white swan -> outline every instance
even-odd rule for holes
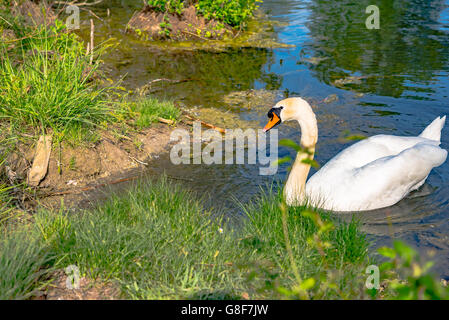
[[[343,150],[327,163],[306,182],[318,137],[318,131],[316,119],[311,107],[306,101],[300,98],[288,98],[277,103],[268,113],[270,120],[263,130],[268,131],[279,123],[291,120],[298,120],[301,130],[301,146],[310,152],[299,152],[293,165],[284,189],[285,201],[290,205],[298,205],[305,202],[324,209],[338,211],[357,211],[377,209],[393,205],[402,199],[410,192],[419,188],[425,181],[431,170],[445,162],[447,155],[447,151],[439,147],[440,143],[441,131],[444,125],[446,116],[436,118],[418,137],[407,137],[388,135],[377,135],[360,141]]]

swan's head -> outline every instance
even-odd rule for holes
[[[263,130],[264,132],[268,131],[279,124],[286,121],[293,120],[301,121],[304,116],[308,117],[312,111],[310,106],[304,99],[297,97],[292,98],[288,98],[278,102],[274,107],[270,109],[267,115],[269,119],[269,121]]]

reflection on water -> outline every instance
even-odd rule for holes
[[[377,1],[380,11],[380,30],[367,30],[365,26],[365,8],[372,2],[367,0],[323,1],[265,0],[262,9],[268,11],[273,19],[288,22],[288,26],[275,28],[277,40],[297,47],[278,49],[245,49],[216,53],[204,51],[196,52],[161,52],[121,33],[119,29],[103,26],[106,35],[118,37],[122,43],[107,60],[110,76],[117,77],[126,73],[125,85],[134,88],[157,78],[190,79],[182,83],[154,88],[154,93],[162,97],[173,97],[189,106],[217,107],[230,111],[238,109],[224,102],[223,97],[231,92],[252,89],[274,90],[282,96],[301,95],[316,105],[315,110],[319,123],[319,139],[317,147],[317,161],[322,165],[338,152],[352,143],[341,138],[348,132],[369,136],[382,133],[400,135],[417,135],[436,117],[448,113],[449,79],[449,16],[448,1],[438,0]],[[437,249],[437,272],[449,278],[449,242],[447,234],[449,227],[449,163],[432,171],[424,187],[390,208],[355,214],[362,220],[364,229],[376,242],[377,246],[391,243],[391,236],[405,240],[421,249]],[[211,205],[224,208],[225,212],[239,213],[240,209],[235,204],[234,197],[243,202],[251,201],[262,187],[274,181],[285,181],[288,165],[281,166],[275,176],[259,176],[257,165],[172,165],[166,155],[161,161],[155,162],[155,170],[165,170],[169,175],[182,178],[184,183],[207,197]],[[267,102],[238,112],[241,119],[260,122],[261,128],[265,123],[266,111],[272,106]],[[279,125],[279,137],[299,140],[299,129],[297,125]],[[123,28],[133,9],[119,9],[123,1],[111,12],[124,12],[108,18]],[[442,145],[446,150],[449,146],[449,124],[442,134]],[[317,103],[332,94],[339,98],[329,103]],[[280,157],[292,153],[280,147]]]
[[[285,61],[290,61],[289,66],[279,66],[279,72],[284,72],[288,78],[283,79],[290,90],[300,94],[321,97],[334,92],[342,99],[328,106],[321,105],[317,113],[319,121],[333,114],[333,120],[328,124],[319,123],[320,131],[318,146],[318,161],[324,163],[346,146],[334,141],[342,128],[369,136],[382,133],[401,135],[416,135],[437,116],[447,114],[447,100],[449,93],[449,64],[448,1],[379,1],[381,30],[367,30],[364,25],[367,15],[363,13],[371,1],[336,1],[330,5],[328,1],[317,0],[295,5],[299,9],[284,14],[285,19],[293,18],[297,21],[281,31],[290,42],[299,39],[296,50],[276,53]],[[422,188],[391,208],[355,214],[364,222],[364,228],[376,241],[376,246],[390,244],[392,237],[403,239],[422,249],[437,249],[437,270],[443,276],[449,276],[449,243],[447,232],[449,225],[449,189],[447,185],[449,177],[449,166],[447,162],[431,173],[426,183]],[[447,149],[448,141],[447,127],[442,134],[442,145]],[[307,67],[306,72],[287,73],[287,69],[292,70],[299,66]],[[366,94],[358,100],[348,92]],[[271,5],[274,13],[277,5]],[[298,17],[307,19],[298,22]]]
[[[188,106],[198,105],[212,107],[223,107],[222,97],[231,92],[252,89],[256,81],[264,85],[265,89],[276,90],[281,86],[282,79],[275,73],[267,70],[263,66],[272,64],[272,51],[265,49],[252,48],[230,49],[225,52],[216,52],[204,50],[184,50],[162,51],[158,46],[152,46],[132,35],[125,33],[125,27],[127,22],[140,5],[124,0],[115,0],[98,6],[97,10],[104,21],[97,21],[96,30],[98,34],[96,38],[97,44],[113,37],[115,48],[102,57],[106,62],[105,71],[106,75],[114,79],[120,79],[124,77],[124,83],[127,88],[135,89],[147,84],[152,80],[159,79],[181,80],[177,83],[162,81],[152,85],[150,93],[161,98],[167,98],[182,102]],[[87,25],[80,34],[87,39],[90,35]],[[111,15],[107,16],[107,8],[110,8]],[[82,19],[86,25],[88,19]]]
[[[224,53],[213,53],[202,51],[192,52],[188,51],[169,54],[136,45],[133,50],[124,56],[123,51],[118,51],[116,56],[107,58],[116,60],[116,68],[112,69],[111,75],[117,75],[127,74],[126,81],[128,85],[141,86],[154,79],[166,79],[187,80],[175,85],[163,81],[152,89],[154,94],[162,98],[169,98],[181,101],[190,106],[199,105],[214,107],[223,106],[219,102],[223,96],[233,91],[247,90],[253,87],[256,79],[265,83],[268,88],[277,89],[281,84],[276,75],[263,71],[263,66],[270,63],[271,53],[265,49],[249,49],[234,50]],[[136,55],[134,50],[141,51]]]
[[[313,56],[320,59],[319,63],[310,66],[314,76],[329,84],[352,75],[363,77],[357,85],[347,85],[359,91],[394,97],[399,97],[407,91],[414,92],[409,96],[419,99],[431,100],[435,89],[432,84],[439,72],[448,70],[448,57],[447,53],[449,42],[447,31],[441,30],[438,21],[441,12],[446,6],[444,0],[428,1],[430,0],[384,1],[377,1],[380,12],[381,29],[368,31],[365,26],[365,20],[368,15],[364,14],[365,8],[373,2],[369,0],[358,1],[344,0],[328,5],[328,1],[318,0],[310,4],[310,17],[307,26],[310,31],[310,37],[304,44],[301,56]]]

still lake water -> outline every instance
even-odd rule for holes
[[[259,49],[251,48],[234,49],[219,53],[204,51],[166,52],[145,45],[120,32],[136,8],[125,1],[113,1],[110,19],[102,12],[106,25],[99,27],[103,34],[120,38],[121,44],[106,60],[112,78],[127,74],[124,83],[129,89],[141,86],[154,79],[162,78],[195,80],[167,86],[154,93],[160,97],[172,98],[188,106],[215,108],[237,114],[241,120],[258,121],[262,129],[266,122],[266,113],[271,107],[271,102],[248,109],[236,107],[222,98],[229,93],[254,89],[270,91],[279,99],[288,96],[302,96],[315,103],[319,129],[319,138],[316,157],[318,163],[323,164],[352,143],[341,138],[348,132],[368,136],[379,134],[417,135],[435,118],[449,113],[449,2],[428,0],[400,1],[377,1],[380,11],[380,30],[368,30],[365,26],[365,9],[373,1],[323,1],[266,0],[261,7],[271,19],[284,22],[274,28],[274,35],[279,42],[294,45],[290,48]],[[435,271],[444,278],[449,278],[449,160],[441,166],[433,170],[424,186],[397,204],[389,208],[356,214],[363,223],[363,229],[374,242],[374,247],[391,244],[392,238],[404,240],[424,252],[430,249],[435,251]],[[245,203],[255,198],[258,192],[274,181],[284,181],[288,173],[286,165],[282,165],[275,176],[260,176],[257,165],[172,165],[166,154],[152,164],[154,170],[187,180],[186,185],[206,197],[208,204],[220,209],[225,213],[239,214],[240,210],[235,200]],[[299,126],[278,126],[280,138],[299,140]],[[449,124],[442,132],[442,146],[449,150]],[[330,95],[335,95],[339,98],[329,103],[317,103]],[[293,155],[290,150],[280,147],[280,156]],[[342,219],[350,219],[350,215],[344,214]]]

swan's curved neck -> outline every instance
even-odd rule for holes
[[[299,151],[296,158],[284,188],[284,194],[288,204],[301,203],[305,200],[305,189],[307,177],[310,170],[312,160],[313,160],[315,150],[315,146],[318,138],[318,129],[315,115],[310,107],[306,110],[302,110],[301,115],[296,118],[301,128],[301,147],[304,149]]]

